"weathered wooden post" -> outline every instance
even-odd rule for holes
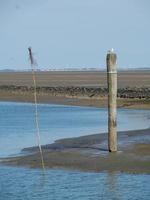
[[[107,75],[108,93],[108,148],[110,152],[116,152],[117,150],[117,107],[116,109],[117,101],[117,57],[116,53],[114,53],[113,49],[110,51],[108,51],[106,59],[107,67]]]

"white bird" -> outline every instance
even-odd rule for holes
[[[114,49],[112,47],[111,52],[114,52]]]

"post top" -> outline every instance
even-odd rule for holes
[[[113,53],[115,53],[113,48],[110,49],[112,50],[108,50],[108,54]]]

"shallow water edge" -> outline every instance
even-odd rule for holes
[[[63,139],[58,140],[52,144],[42,146],[44,156],[44,160],[46,168],[56,168],[76,170],[90,172],[118,172],[139,173],[143,173],[150,174],[150,140],[149,136],[150,132],[150,129],[142,129],[144,130],[128,131],[123,131],[118,133],[118,153],[109,153],[107,149],[107,134],[97,134],[73,138]],[[6,165],[15,166],[23,166],[31,168],[41,168],[40,154],[37,147],[33,147],[24,149],[22,150],[29,153],[29,155],[17,157],[3,159],[2,164]]]

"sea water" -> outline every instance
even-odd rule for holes
[[[84,200],[115,199],[113,200],[126,199],[137,199],[144,200],[149,199],[150,194],[149,189],[149,175],[138,175],[118,173],[92,173],[64,170],[47,170],[45,177],[40,169],[34,169],[0,166],[0,200],[34,200],[32,199],[41,200],[62,200],[66,199],[71,200],[75,199]],[[39,104],[38,109],[42,144],[51,143],[60,138],[75,137],[95,133],[101,133],[107,131],[107,110],[103,109],[86,107],[80,107],[57,105]],[[0,157],[12,156],[19,153],[22,148],[36,145],[34,110],[34,105],[29,103],[22,103],[0,102]],[[149,127],[149,121],[150,113],[146,110],[138,110],[118,109],[118,130],[141,129]]]
[[[58,170],[47,170],[45,176],[43,176],[42,171],[37,169],[33,169],[10,167],[0,167],[0,200],[148,200],[150,195],[149,186],[149,180],[150,176],[142,174],[142,175],[129,174],[119,173],[87,173],[74,171]]]
[[[83,135],[98,133],[107,132],[107,110],[101,108],[81,107],[60,105],[44,104],[39,104],[38,107],[39,122],[41,138],[41,143],[44,144],[52,143],[56,140],[61,138],[76,137]],[[37,145],[36,137],[34,104],[30,103],[22,103],[0,102],[0,157],[4,157],[12,155],[19,153],[21,149],[28,147]],[[141,129],[148,128],[150,123],[149,118],[150,112],[147,110],[140,110],[118,109],[118,130],[124,130]]]

